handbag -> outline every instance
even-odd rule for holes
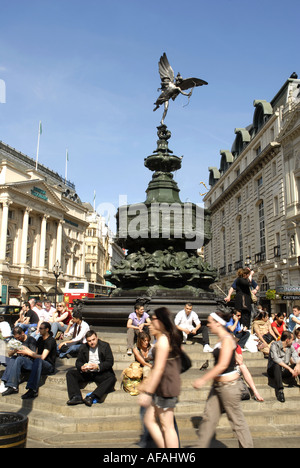
[[[250,400],[251,397],[250,392],[248,387],[242,378],[241,380],[240,378],[241,394],[241,401],[245,401]]]
[[[180,354],[181,360],[181,373],[183,373],[190,369],[192,366],[192,362],[188,355],[183,351],[181,351],[181,356]]]
[[[256,295],[251,291],[251,299],[253,304],[256,304],[258,301],[258,299]]]
[[[263,338],[266,343],[269,344],[273,341],[275,341],[274,337],[269,333],[263,335]],[[266,347],[264,342],[260,341],[258,343],[258,350],[261,351]]]
[[[130,366],[123,370],[122,374],[122,378],[121,387],[124,391],[128,393],[132,396],[137,396],[139,393],[139,388],[138,388],[142,380],[143,376],[143,369],[140,364],[141,363],[134,362],[130,364]]]

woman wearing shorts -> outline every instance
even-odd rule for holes
[[[151,320],[150,331],[157,340],[153,351],[154,365],[152,370],[149,376],[141,386],[139,400],[140,405],[147,408],[144,420],[144,422],[158,448],[179,448],[179,443],[174,424],[174,410],[180,393],[181,383],[180,375],[181,367],[180,351],[182,337],[172,321],[170,312],[166,307],[162,307],[155,310]],[[160,424],[156,423],[158,417]]]

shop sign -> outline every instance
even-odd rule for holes
[[[300,295],[283,295],[282,298],[284,300],[289,300],[293,301],[296,300],[300,300]]]
[[[43,190],[37,187],[33,187],[32,191],[31,189],[31,194],[36,197],[40,198],[46,201],[48,201],[48,197],[46,195],[46,191]]]
[[[300,286],[279,286],[276,291],[277,293],[282,294],[289,294],[293,295],[298,294],[300,295]]]

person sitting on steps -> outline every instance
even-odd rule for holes
[[[136,304],[135,308],[135,312],[131,313],[128,318],[127,325],[127,355],[132,356],[132,350],[134,346],[134,342],[138,334],[144,330],[148,330],[147,326],[151,323],[149,316],[149,314],[144,311],[144,306],[140,304]]]
[[[283,403],[285,402],[285,398],[283,390],[283,380],[286,380],[290,385],[294,386],[296,383],[295,378],[300,375],[300,359],[294,347],[292,346],[294,338],[293,334],[288,331],[284,331],[281,336],[281,340],[272,343],[270,349],[267,372],[269,379],[269,385],[274,386],[276,396],[279,402]]]
[[[95,399],[100,401],[104,395],[113,391],[116,381],[116,377],[112,368],[114,363],[113,355],[109,343],[99,340],[95,331],[89,330],[86,335],[86,343],[81,346],[79,350],[78,357],[76,361],[76,368],[69,370],[66,375],[69,398],[67,405],[71,406],[81,404],[91,407]],[[82,397],[79,384],[93,381],[97,384],[97,388],[88,396],[84,400]]]
[[[203,338],[204,345],[203,352],[211,352],[214,350],[210,347],[209,340],[209,335],[207,326],[202,325],[197,314],[193,310],[193,305],[190,303],[186,303],[184,309],[178,312],[176,316],[174,322],[178,330],[183,333],[183,343],[185,343],[187,339],[192,339],[197,335],[201,333]]]

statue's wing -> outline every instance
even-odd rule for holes
[[[174,72],[168,61],[166,54],[164,53],[161,57],[159,63],[159,73],[162,81],[164,78],[173,82],[174,84]]]
[[[181,90],[187,90],[187,89],[208,84],[207,82],[201,79],[195,78],[188,78],[186,79],[185,79],[181,82],[177,84],[178,88],[179,86]]]

